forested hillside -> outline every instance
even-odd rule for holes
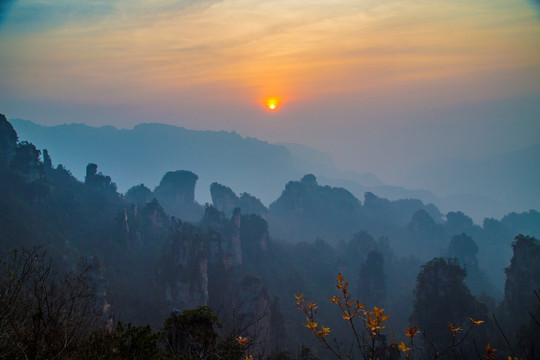
[[[494,157],[487,161],[465,166],[458,162],[434,164],[428,169],[417,169],[416,176],[426,182],[433,177],[433,173],[444,174],[448,178],[465,173],[470,178],[471,186],[439,188],[436,193],[425,190],[426,184],[419,181],[422,186],[407,188],[391,182],[387,184],[373,174],[338,170],[330,156],[317,150],[296,144],[273,144],[254,138],[242,136],[236,132],[218,131],[196,131],[177,126],[154,123],[140,124],[130,129],[119,129],[112,126],[93,127],[83,124],[66,124],[54,126],[42,126],[27,120],[11,119],[12,124],[22,140],[30,141],[40,148],[47,148],[76,178],[83,180],[86,163],[96,163],[116,181],[120,191],[124,192],[135,183],[142,183],[153,188],[158,185],[164,173],[177,169],[186,169],[198,175],[198,185],[195,190],[196,196],[202,203],[210,202],[209,186],[215,181],[238,191],[254,194],[268,207],[279,195],[285,183],[309,173],[315,174],[321,184],[345,188],[357,197],[362,199],[365,192],[371,192],[380,197],[396,200],[411,198],[419,199],[426,203],[433,203],[446,212],[458,209],[467,213],[478,223],[488,214],[504,214],[504,209],[515,209],[508,204],[518,204],[520,209],[535,198],[536,189],[530,192],[533,196],[523,199],[523,195],[512,199],[509,194],[501,204],[501,197],[492,194],[512,189],[511,180],[501,183],[502,174],[516,173],[524,174],[515,180],[530,190],[535,170],[525,166],[528,159],[533,159],[536,153],[524,150],[520,160],[515,162],[516,157]],[[487,176],[499,185],[489,193],[481,191],[486,189],[482,180]],[[476,172],[484,168],[497,169],[497,173]],[[410,173],[415,173],[414,169],[403,169]]]
[[[279,185],[283,193],[267,208],[254,192],[238,194],[217,179],[209,179],[212,204],[198,204],[194,189],[201,175],[188,168],[166,169],[155,189],[136,183],[123,194],[119,193],[114,178],[100,172],[99,164],[87,162],[84,183],[76,179],[65,166],[55,163],[55,154],[20,140],[10,123],[0,115],[0,245],[4,271],[0,275],[0,359],[64,359],[84,358],[137,359],[163,358],[188,359],[294,359],[378,357],[388,359],[405,358],[415,350],[418,358],[470,358],[487,355],[495,348],[501,358],[537,359],[540,355],[540,301],[537,294],[540,289],[540,212],[511,213],[500,219],[485,219],[480,227],[462,212],[441,213],[435,206],[416,199],[388,200],[368,192],[361,201],[346,189],[320,185],[312,173]],[[360,322],[350,331],[353,320]]]

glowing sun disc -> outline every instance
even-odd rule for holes
[[[271,98],[266,100],[266,105],[267,109],[272,111],[277,110],[279,102],[279,99],[275,98]]]

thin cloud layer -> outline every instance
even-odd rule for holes
[[[528,0],[528,1],[532,6],[536,12],[539,19],[540,19],[540,0]]]
[[[420,80],[450,77],[478,71],[537,64],[538,58],[525,41],[514,35],[531,24],[518,24],[525,15],[518,12],[508,14],[503,1],[481,2],[464,10],[464,4],[449,2],[435,4],[423,1],[364,3],[349,1],[290,2],[277,0],[265,2],[246,0],[217,2],[207,1],[165,1],[155,2],[118,0],[110,2],[45,2],[19,1],[12,9],[10,22],[15,52],[10,64],[17,64],[22,56],[34,60],[30,67],[39,71],[45,87],[50,88],[66,71],[71,82],[74,76],[86,90],[74,89],[67,84],[59,84],[59,96],[68,95],[98,97],[99,83],[105,82],[114,88],[125,84],[124,95],[136,98],[146,92],[181,91],[184,86],[226,83],[260,93],[275,91],[297,93],[320,82],[320,92],[349,91],[359,87],[346,79],[363,80],[361,88],[390,85],[394,81]],[[137,86],[142,93],[125,93]],[[340,80],[341,84],[332,83],[332,79]]]
[[[373,147],[377,138],[392,135],[380,156],[396,159],[422,144],[418,139],[400,139],[401,127],[408,127],[410,133],[434,135],[423,123],[420,130],[414,114],[433,110],[433,122],[442,117],[437,111],[450,112],[454,106],[540,95],[540,23],[527,1],[495,0],[464,1],[390,0],[383,1],[321,0],[316,2],[279,0],[167,1],[118,0],[89,2],[68,0],[48,1],[21,0],[11,4],[0,30],[0,42],[3,50],[0,59],[0,107],[8,116],[55,122],[70,121],[73,116],[91,123],[129,126],[142,121],[165,121],[199,129],[227,129],[273,141],[294,141],[321,147],[351,165],[368,144]],[[429,141],[442,144],[439,149],[458,152],[460,148],[439,134]],[[280,97],[280,110],[270,115],[264,110],[265,98]],[[484,137],[494,139],[488,132],[511,128],[522,119],[505,119],[505,126],[488,128]],[[458,133],[466,133],[467,124],[461,124]],[[414,155],[425,153],[422,147]]]

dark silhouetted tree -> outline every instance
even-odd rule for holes
[[[126,193],[125,198],[139,206],[144,205],[152,201],[153,197],[152,191],[143,184],[131,187]]]
[[[453,236],[451,239],[447,253],[448,258],[457,258],[460,264],[464,266],[467,271],[467,276],[465,280],[467,285],[476,296],[484,292],[483,298],[490,303],[494,300],[487,299],[485,295],[494,296],[498,294],[489,280],[485,272],[479,268],[477,256],[479,248],[474,240],[463,232],[462,234]]]
[[[506,275],[505,296],[501,306],[508,322],[515,326],[527,323],[530,318],[528,311],[533,311],[538,302],[535,292],[540,293],[540,242],[532,236],[517,235],[512,245],[513,252],[513,256],[509,267],[505,269]]]
[[[361,266],[360,271],[358,293],[362,302],[366,303],[368,307],[375,306],[382,307],[386,296],[386,284],[384,272],[384,258],[382,253],[377,251],[370,251],[367,255],[366,261]]]
[[[116,184],[112,181],[110,176],[103,175],[101,172],[97,173],[98,166],[93,163],[89,163],[86,168],[86,172],[85,181],[86,184],[95,188],[108,190],[114,193],[116,193],[117,188]]]
[[[415,251],[416,256],[424,260],[431,258],[435,256],[440,256],[447,245],[447,240],[442,226],[434,221],[427,211],[423,210],[418,210],[413,216],[407,227],[407,236],[411,244]]]
[[[78,359],[98,360],[99,359],[124,360],[161,360],[166,359],[158,344],[161,339],[161,333],[154,333],[149,325],[143,326],[135,326],[130,323],[126,323],[118,322],[112,330],[103,329],[94,332],[78,350],[78,357],[72,357]]]
[[[99,312],[95,305],[95,291],[85,267],[79,271],[61,274],[52,266],[51,261],[44,253],[34,248],[34,250],[13,250],[11,254],[4,257],[0,274],[0,359],[53,359],[60,358],[62,354],[74,351],[86,338],[95,327],[100,317]]]
[[[459,211],[455,212],[449,212],[446,216],[446,222],[444,225],[447,231],[448,235],[452,236],[457,234],[464,233],[472,234],[474,228],[474,224],[472,219],[463,213],[464,212]]]
[[[498,317],[500,321],[499,334],[499,346],[514,357],[521,359],[540,359],[540,242],[534,237],[518,234],[512,244],[513,256],[509,265],[505,270],[506,278],[504,298],[499,308]]]
[[[52,169],[52,161],[47,149],[44,149],[43,152],[43,163],[45,168],[48,169]]]
[[[457,258],[462,266],[463,265],[469,271],[478,267],[478,261],[476,257],[478,251],[478,247],[472,238],[468,236],[464,232],[460,235],[454,235],[451,239],[450,244],[448,250],[448,258]]]
[[[453,334],[449,328],[449,324],[465,329],[470,326],[469,317],[479,320],[487,320],[487,310],[485,306],[476,301],[465,284],[466,270],[461,267],[456,259],[435,258],[424,265],[417,278],[413,312],[410,320],[422,330],[426,341],[425,345],[428,351],[436,352],[446,347],[453,340]]]
[[[164,333],[166,350],[170,353],[186,360],[205,359],[213,360],[224,359],[236,360],[241,358],[244,350],[240,344],[233,338],[219,339],[217,329],[223,327],[217,318],[212,312],[211,308],[207,306],[202,306],[192,310],[186,310],[182,312],[173,312],[164,324]]]
[[[12,125],[7,121],[6,117],[2,114],[0,114],[0,169],[8,164],[15,154],[18,140],[17,134]]]

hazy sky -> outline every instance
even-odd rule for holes
[[[374,172],[390,183],[406,183],[403,167],[435,158],[480,155],[511,150],[540,141],[540,32],[539,1],[511,0],[295,0],[150,1],[134,0],[22,0],[0,2],[0,112],[11,118],[24,118],[43,124],[74,122],[130,128],[140,122],[163,122],[195,129],[234,130],[241,134],[273,142],[298,142],[329,152],[340,167]],[[263,107],[268,97],[280,98],[279,108],[272,113]]]

